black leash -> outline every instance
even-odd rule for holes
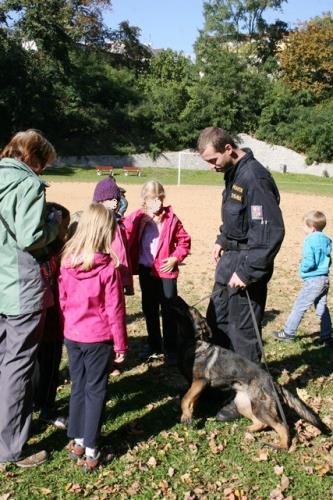
[[[219,292],[220,294],[220,290],[218,290],[216,291],[211,293],[203,297],[198,301],[191,306],[191,307],[195,307],[202,302],[208,298],[210,298],[218,294]]]
[[[267,362],[263,345],[258,326],[253,308],[247,288],[245,290],[249,306],[252,320],[255,331],[257,338],[258,343],[262,353],[262,357],[265,368],[269,376],[269,379],[272,387],[275,400],[282,420],[285,426],[288,427],[288,426],[285,414],[281,404],[280,399],[275,387],[274,381],[270,373]],[[191,306],[195,307],[203,301],[207,299],[212,297],[220,292],[220,289],[214,292],[205,296]]]
[[[258,343],[262,353],[262,357],[267,373],[268,373],[276,403],[278,407],[282,421],[287,428],[288,426],[285,414],[281,404],[280,399],[275,387],[274,381],[268,367],[267,363],[264,349],[263,345],[258,326],[249,294],[246,288],[245,291],[247,298],[250,310],[252,320],[253,324],[256,334]]]

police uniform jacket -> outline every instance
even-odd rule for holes
[[[268,282],[273,272],[273,261],[281,246],[285,233],[282,215],[279,207],[280,197],[277,187],[269,171],[254,158],[250,150],[237,164],[230,167],[225,173],[225,189],[222,194],[222,224],[216,241],[224,250],[216,269],[216,281],[226,285],[232,276],[235,271],[239,277],[246,285],[261,281]]]

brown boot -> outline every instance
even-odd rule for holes
[[[22,468],[30,468],[35,467],[40,465],[46,461],[48,456],[47,452],[44,450],[41,451],[36,453],[29,456],[27,456],[15,462],[15,466]]]

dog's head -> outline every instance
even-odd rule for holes
[[[212,338],[212,332],[206,320],[195,307],[190,306],[179,296],[178,296],[170,302],[174,312],[177,317],[178,333],[185,337],[208,342],[211,342]]]

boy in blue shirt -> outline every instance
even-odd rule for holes
[[[326,217],[321,211],[310,211],[304,217],[304,229],[306,236],[304,240],[303,251],[303,256],[300,266],[300,275],[305,282],[294,304],[283,330],[272,333],[275,338],[282,341],[294,341],[296,337],[296,331],[302,319],[305,312],[314,304],[317,316],[320,318],[320,338],[314,342],[319,345],[324,344],[333,347],[333,340],[331,334],[332,325],[331,320],[330,313],[327,306],[327,297],[329,286],[329,280],[328,275],[331,262],[331,250],[332,242],[330,238],[322,232],[326,224]]]

